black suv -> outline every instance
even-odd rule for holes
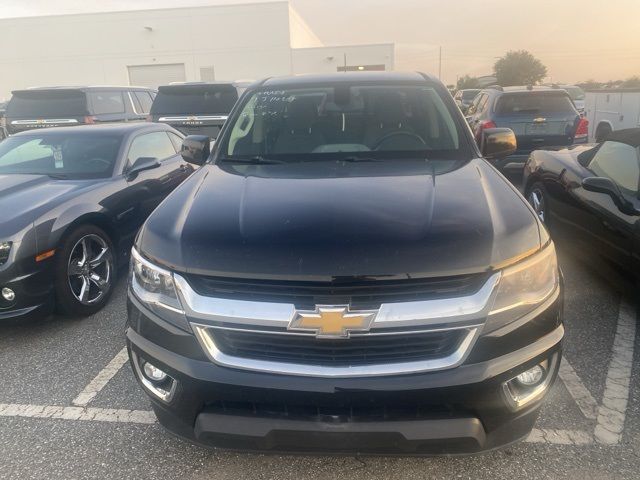
[[[6,110],[6,127],[10,135],[27,130],[60,126],[75,126],[85,124],[137,121],[145,120],[156,92],[155,90],[141,87],[88,86],[86,87],[44,87],[13,91]]]
[[[588,120],[581,118],[568,93],[564,90],[545,87],[504,87],[495,86],[482,90],[474,99],[465,114],[477,142],[481,142],[483,129],[501,127],[510,128],[516,135],[518,148],[515,154],[496,163],[499,168],[521,170],[530,153],[534,150],[544,148],[548,149],[561,148],[576,143],[583,143],[587,141],[587,132]]]
[[[187,135],[199,134],[208,136],[212,139],[216,139],[223,125],[242,92],[246,89],[247,84],[225,83],[178,83],[159,87],[158,93],[151,108],[150,121],[166,123]]]
[[[438,80],[426,75],[370,72],[268,79],[249,88],[233,111],[210,155],[207,137],[191,136],[183,141],[183,158],[202,166],[156,209],[139,232],[133,251],[128,304],[127,342],[134,373],[149,397],[160,422],[172,432],[200,443],[239,448],[297,451],[448,453],[484,451],[526,437],[534,425],[542,399],[557,376],[564,330],[562,323],[562,284],[553,244],[535,213],[517,190],[483,158],[453,98]],[[484,158],[494,158],[514,152],[516,142],[508,129],[485,129]]]

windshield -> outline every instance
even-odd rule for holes
[[[567,91],[572,100],[584,100],[585,98],[585,94],[583,90],[581,88],[576,86],[571,86],[573,87],[563,87],[563,89]]]
[[[56,117],[62,118],[83,116],[87,114],[86,96],[83,92],[70,90],[61,90],[39,91],[35,91],[15,92],[7,107],[7,116],[12,117],[51,118]]]
[[[242,109],[233,121],[221,146],[222,155],[227,158],[264,156],[277,157],[290,161],[343,157],[347,154],[380,158],[390,158],[398,155],[460,159],[460,135],[454,119],[436,91],[429,86],[360,86],[344,86],[266,90],[254,92],[248,96]]]
[[[574,113],[575,109],[569,97],[565,93],[547,92],[543,93],[537,92],[536,93],[529,92],[525,93],[511,93],[503,95],[497,102],[496,113],[505,115],[516,114],[561,113]]]
[[[23,136],[11,137],[0,143],[0,174],[42,174],[56,177],[73,179],[92,178],[105,178],[112,175],[122,140],[122,136],[50,134],[41,136]]]
[[[159,91],[151,107],[151,114],[165,115],[168,114],[228,114],[232,109],[238,99],[238,93],[236,89],[233,85],[188,85],[160,87]]]

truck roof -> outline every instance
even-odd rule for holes
[[[353,72],[326,74],[316,75],[318,74],[292,76],[274,77],[264,80],[258,85],[270,87],[300,85],[334,84],[345,83],[374,83],[378,82],[383,83],[433,83],[440,84],[439,80],[431,76],[416,72]]]

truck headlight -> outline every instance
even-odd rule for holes
[[[0,242],[0,265],[2,265],[6,263],[9,257],[12,245],[12,242]]]
[[[133,247],[131,258],[130,285],[135,296],[151,310],[162,318],[183,329],[190,330],[174,282],[173,274],[169,271],[157,266],[145,259]]]
[[[555,293],[559,286],[559,274],[556,253],[553,243],[551,243],[541,251],[512,266],[505,268],[502,272],[494,302],[485,328],[485,332],[494,330],[529,313]]]

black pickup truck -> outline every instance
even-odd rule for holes
[[[128,306],[127,343],[135,375],[150,399],[160,423],[173,432],[197,443],[236,448],[287,451],[439,453],[479,452],[526,438],[535,423],[541,402],[557,375],[564,331],[562,321],[562,282],[553,243],[533,210],[511,184],[486,160],[514,153],[514,133],[507,129],[484,129],[481,152],[453,99],[437,79],[418,73],[344,73],[339,75],[274,78],[250,86],[237,104],[212,149],[206,136],[186,137],[181,150],[184,159],[202,166],[155,210],[140,231],[133,250]]]

